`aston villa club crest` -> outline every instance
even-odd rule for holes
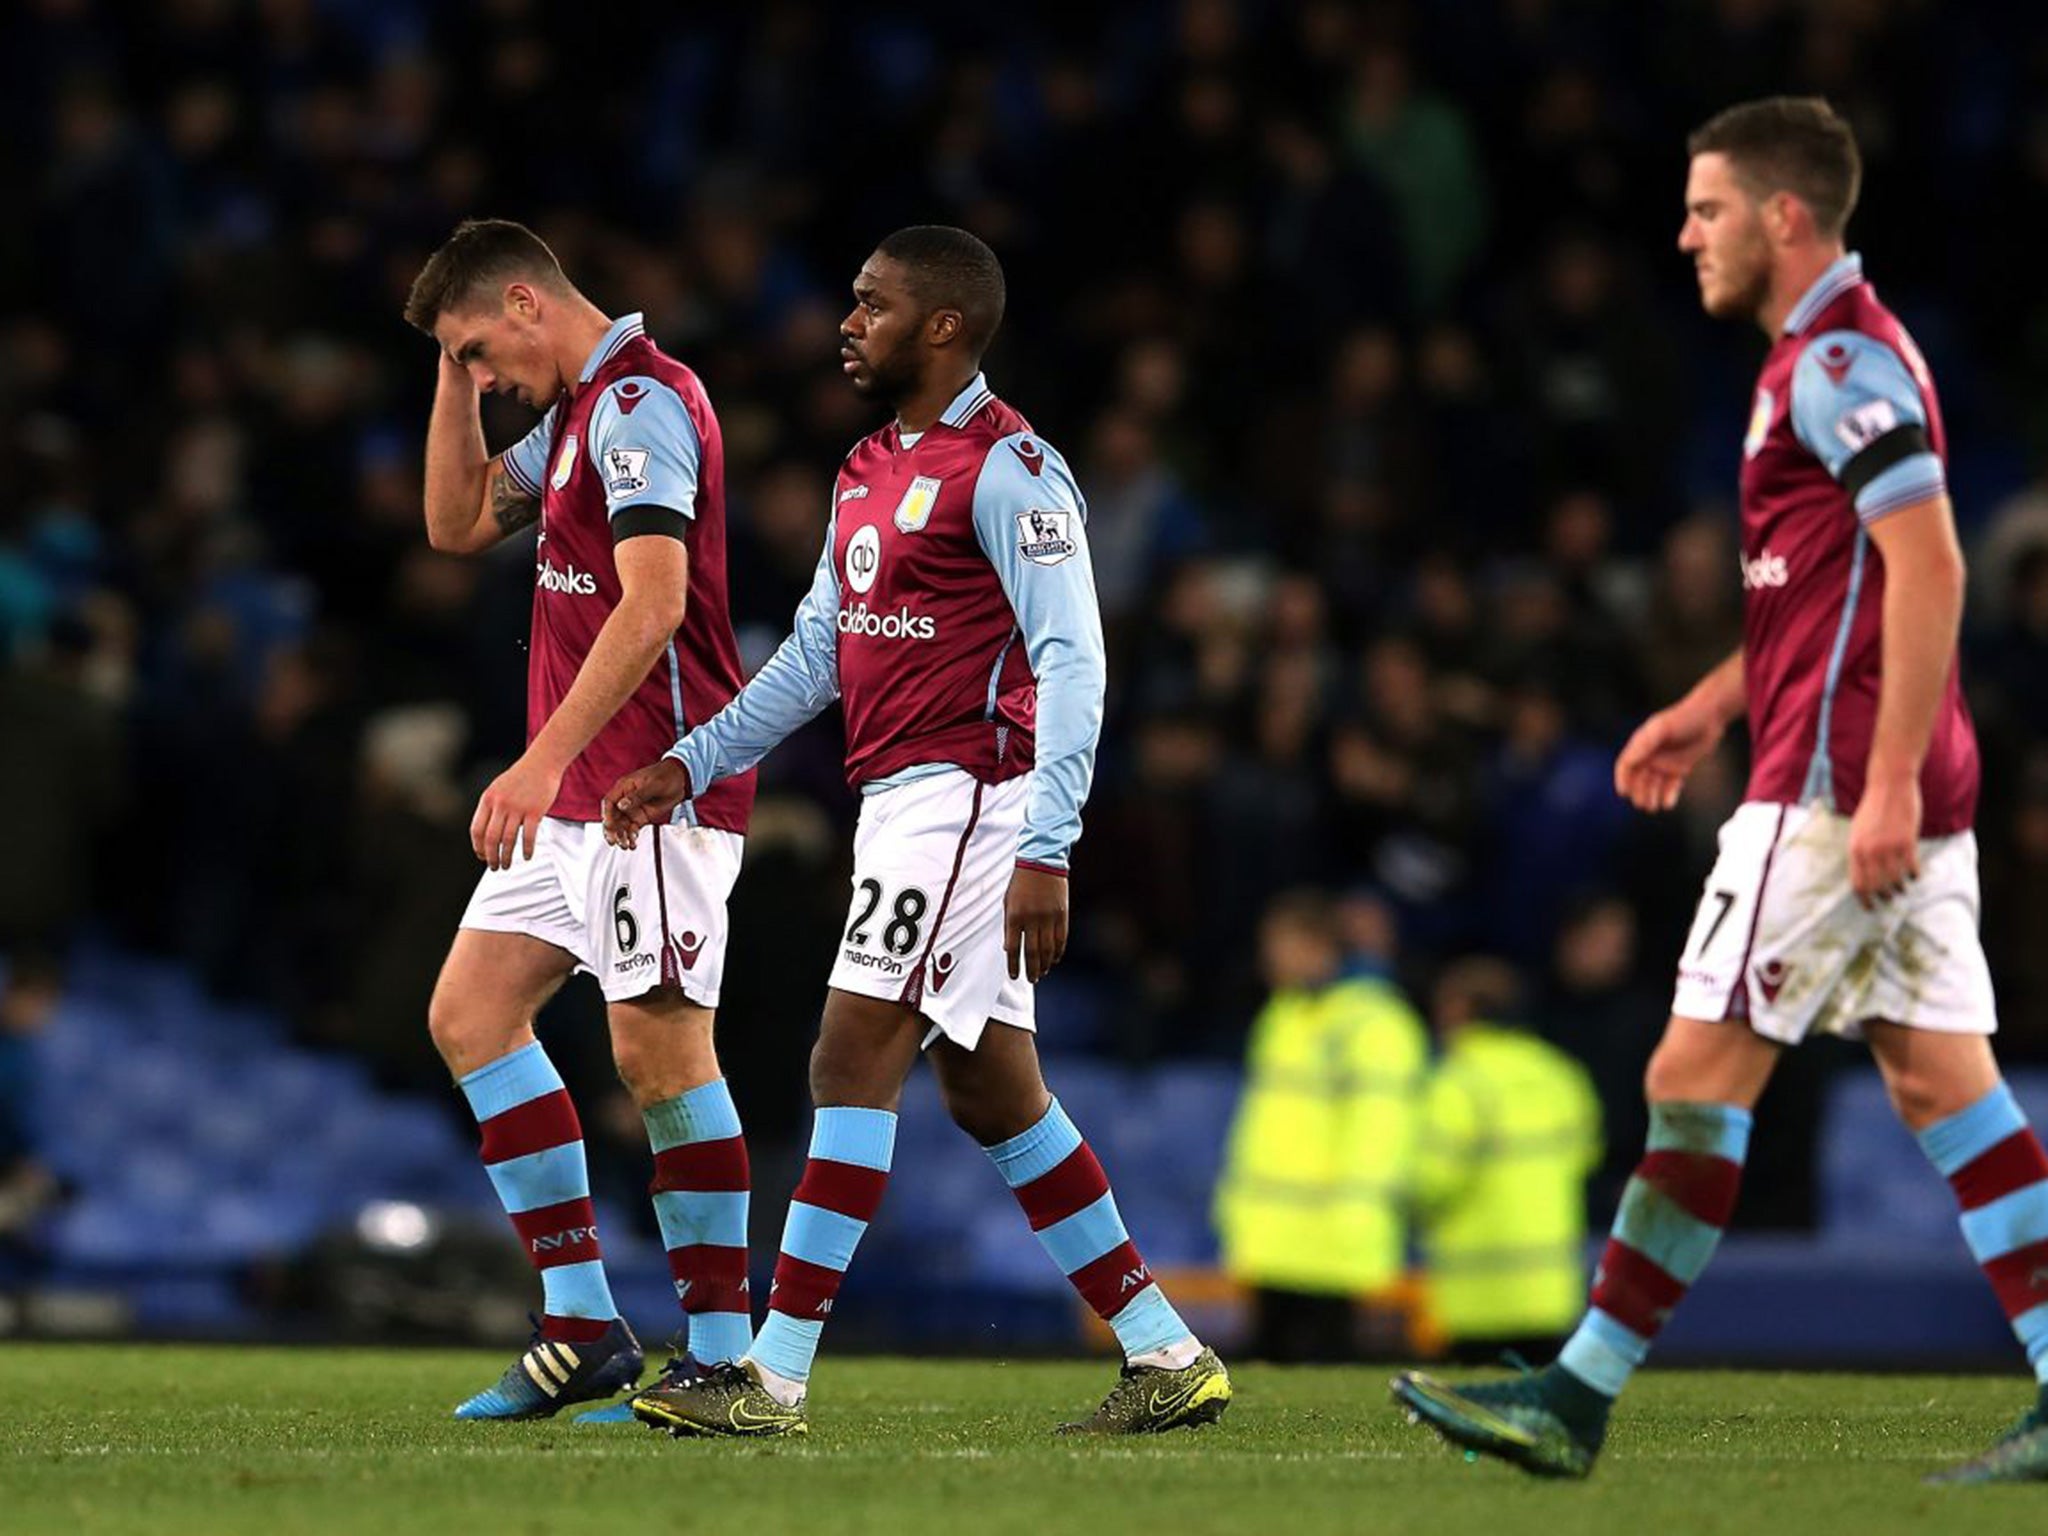
[[[1753,458],[1761,449],[1769,433],[1775,410],[1775,400],[1773,392],[1768,389],[1758,389],[1743,445],[1745,458]]]
[[[930,519],[943,482],[940,478],[920,476],[914,479],[902,498],[894,514],[894,525],[900,532],[913,533],[921,530]]]
[[[554,467],[550,482],[554,489],[561,490],[568,482],[573,472],[578,446],[578,437],[572,433],[565,437]]]

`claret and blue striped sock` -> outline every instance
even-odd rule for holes
[[[702,1364],[738,1361],[752,1342],[747,1260],[750,1166],[739,1117],[725,1079],[720,1078],[647,1108],[643,1113],[656,1168],[650,1188],[676,1292],[687,1319],[687,1356]]]
[[[1618,1396],[1680,1300],[1708,1263],[1734,1211],[1752,1122],[1749,1110],[1718,1103],[1652,1103],[1647,1151],[1626,1187],[1597,1271],[1589,1311],[1558,1357],[1562,1368],[1608,1400]]]
[[[766,1316],[747,1358],[781,1381],[770,1380],[770,1389],[794,1398],[810,1373],[823,1328],[858,1243],[879,1206],[892,1161],[897,1118],[893,1111],[858,1107],[826,1107],[816,1111],[807,1165],[790,1204]]]
[[[481,1156],[492,1183],[543,1283],[543,1338],[579,1344],[600,1339],[617,1313],[604,1272],[579,1120],[563,1081],[537,1040],[462,1077],[458,1082],[482,1128]]]
[[[1951,1184],[1962,1209],[1961,1224],[1965,1240],[1992,1285],[2042,1389],[2043,1406],[2048,1408],[2048,1156],[2007,1084],[2002,1082],[1973,1105],[1922,1130],[1917,1137],[1928,1158]]]
[[[985,1151],[1017,1198],[1042,1246],[1093,1310],[1108,1323],[1131,1362],[1180,1368],[1194,1361],[1201,1346],[1161,1290],[1126,1231],[1104,1169],[1056,1098],[1032,1128]]]

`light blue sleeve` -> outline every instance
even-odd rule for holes
[[[514,445],[504,451],[501,457],[508,476],[526,493],[536,499],[541,497],[547,470],[546,459],[560,406],[550,408],[539,423]]]
[[[586,451],[604,486],[608,518],[632,507],[659,506],[694,518],[702,449],[695,425],[677,393],[664,382],[636,375],[612,383],[592,409]]]
[[[833,560],[834,528],[829,525],[812,587],[797,607],[793,631],[720,713],[687,734],[668,752],[688,769],[693,793],[701,793],[719,779],[742,773],[756,765],[770,750],[839,697],[837,642],[840,591]]]
[[[1927,428],[1927,416],[1920,391],[1904,359],[1887,343],[1861,332],[1835,331],[1814,338],[1802,352],[1793,374],[1790,414],[1795,434],[1836,480],[1852,484],[1857,515],[1866,524],[1901,508],[1945,491],[1945,476],[1940,458],[1930,449],[1910,454],[1867,478],[1853,473],[1852,464],[1866,448],[1900,427]]]
[[[1064,869],[1081,831],[1081,809],[1088,795],[1103,721],[1106,686],[1106,652],[1085,527],[1086,505],[1064,458],[1036,435],[1020,433],[1002,439],[989,451],[975,488],[974,519],[979,543],[996,570],[1015,614],[1037,687],[1036,759],[1019,858]]]

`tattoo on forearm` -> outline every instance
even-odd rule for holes
[[[500,532],[508,535],[534,523],[540,516],[540,502],[523,491],[509,474],[500,469],[494,472],[491,493],[491,509]]]

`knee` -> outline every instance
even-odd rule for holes
[[[1035,1073],[1028,1079],[994,1073],[985,1077],[954,1070],[938,1075],[942,1099],[953,1123],[985,1148],[1007,1141],[1029,1130],[1043,1118],[1050,1106],[1050,1094]]]
[[[942,1085],[942,1096],[949,1115],[955,1125],[981,1145],[988,1146],[1008,1139],[1027,1127],[1015,1124],[1017,1117],[986,1085],[966,1085],[951,1083]]]
[[[1648,1103],[1716,1103],[1747,1109],[1753,1108],[1771,1076],[1781,1047],[1732,1022],[1707,1024],[1675,1017],[1670,1021],[1645,1073],[1645,1093]]]
[[[895,1108],[895,1095],[889,1095],[886,1102],[880,1102],[870,1066],[863,1058],[863,1053],[826,1030],[814,1046],[809,1063],[809,1082],[813,1104],[818,1107],[858,1107]]]
[[[1689,1097],[1689,1076],[1679,1055],[1667,1042],[1659,1046],[1653,1054],[1646,1069],[1643,1083],[1646,1102],[1652,1104],[1681,1101]]]
[[[720,1070],[713,1038],[714,1014],[692,1003],[675,989],[664,989],[628,1003],[613,1003],[609,1009],[612,1058],[616,1074],[638,1107],[644,1110],[719,1078]]]
[[[1650,1104],[1695,1103],[1732,1098],[1719,1063],[1668,1038],[1654,1052],[1645,1072],[1644,1083],[1645,1101]]]
[[[639,1040],[622,1038],[615,1032],[612,1044],[613,1063],[617,1077],[638,1105],[645,1108],[661,1085],[655,1081],[659,1073],[655,1053]]]
[[[1886,1076],[1887,1091],[1896,1114],[1909,1130],[1917,1132],[1966,1106],[1949,1084],[1936,1074],[1912,1068],[1895,1069]]]
[[[436,988],[429,1005],[428,1026],[430,1037],[438,1052],[449,1068],[459,1074],[470,1069],[471,1060],[483,1053],[484,1020],[480,1011],[467,1006],[454,991],[444,986]]]
[[[1876,1020],[1868,1026],[1870,1043],[1880,1065],[1892,1105],[1905,1126],[1916,1133],[1975,1104],[2000,1087],[2001,1074],[1987,1037],[1916,1031]]]

